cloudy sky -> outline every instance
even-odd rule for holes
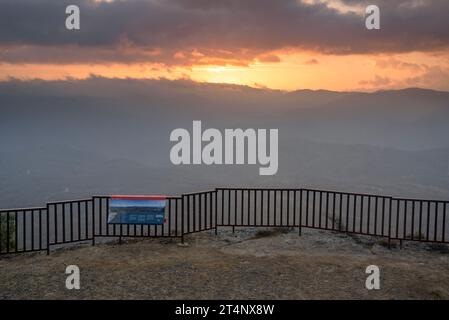
[[[127,78],[186,78],[203,82],[230,83],[286,90],[306,89],[351,90],[367,91],[411,87],[418,87],[449,91],[449,0],[215,0],[0,0],[0,80],[7,81],[11,78],[30,79],[38,78],[47,79],[86,78],[93,74],[105,77]],[[77,4],[81,11],[81,30],[67,30],[65,26],[65,7],[70,4]],[[367,30],[365,26],[365,9],[368,4],[377,4],[381,12],[381,30]]]

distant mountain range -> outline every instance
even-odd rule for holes
[[[293,92],[258,89],[235,85],[201,84],[190,81],[144,80],[92,78],[80,81],[13,81],[0,83],[0,207],[39,205],[45,201],[108,193],[158,193],[174,194],[221,185],[308,186],[399,195],[407,195],[449,199],[449,93],[415,88],[369,93],[300,90]],[[273,177],[260,177],[256,166],[176,167],[169,162],[169,133],[176,128],[191,128],[193,120],[202,120],[204,126],[218,128],[279,128],[280,173]]]

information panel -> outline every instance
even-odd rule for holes
[[[165,219],[166,196],[139,196],[117,195],[110,196],[108,222],[110,224],[127,224],[162,225]]]

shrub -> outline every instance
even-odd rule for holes
[[[15,230],[16,230],[14,218],[10,217],[9,222],[9,233],[8,235],[7,216],[6,214],[0,214],[0,245],[2,252],[7,252],[8,238],[9,236],[9,251],[15,251],[16,247],[15,238]]]

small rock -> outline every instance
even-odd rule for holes
[[[189,247],[190,245],[186,242],[182,243],[181,241],[181,243],[177,243],[177,246],[182,247]]]

